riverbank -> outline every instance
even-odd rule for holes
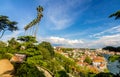
[[[117,74],[120,72],[120,68],[118,68],[118,64],[119,66],[120,64],[118,61],[119,60],[117,60],[113,62],[111,62],[108,60],[111,55],[109,54],[102,54],[105,58],[107,62],[107,67],[110,72],[116,75]]]

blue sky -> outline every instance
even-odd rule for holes
[[[26,25],[36,17],[37,11],[36,12],[36,7],[40,5],[43,6],[44,10],[43,15],[44,15],[40,22],[39,29],[39,30],[37,34],[37,39],[39,42],[44,41],[48,41],[55,45],[59,46],[58,45],[66,47],[73,47],[92,48],[99,48],[110,45],[113,46],[119,46],[120,44],[120,20],[114,20],[114,18],[108,18],[109,15],[117,11],[118,10],[120,10],[120,0],[0,0],[0,15],[4,15],[8,16],[10,20],[16,21],[18,22],[17,26],[19,27],[19,31],[16,31],[12,33],[8,31],[5,34],[1,40],[6,41],[13,37],[17,37],[25,34],[23,27]]]

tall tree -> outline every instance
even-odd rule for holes
[[[18,27],[16,26],[17,22],[9,20],[7,16],[4,16],[0,15],[0,30],[1,34],[0,38],[2,38],[3,34],[4,36],[5,31],[9,30],[10,31],[14,31],[18,30]]]
[[[43,7],[42,6],[38,6],[36,10],[37,10],[37,17],[33,20],[27,25],[24,27],[24,28],[26,32],[29,28],[30,30],[30,28],[35,27],[35,28],[36,29],[32,28],[34,29],[33,33],[34,31],[34,35],[35,37],[38,29],[39,23],[40,21],[43,16],[42,11],[43,13]],[[37,24],[38,22],[38,25],[35,24]],[[36,25],[37,26],[35,26],[35,25]]]
[[[109,16],[111,19],[111,17],[115,17],[115,19],[120,19],[120,10],[118,10],[118,11],[114,13]]]

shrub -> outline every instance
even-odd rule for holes
[[[16,63],[14,64],[15,68],[15,77],[45,77],[44,72],[38,70],[36,66],[32,64],[25,63],[23,64],[18,64]]]

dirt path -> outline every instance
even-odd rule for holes
[[[43,71],[46,77],[54,77],[49,73],[51,72],[49,72],[43,68],[38,66],[36,67],[41,71]]]
[[[12,75],[9,75],[13,72],[14,68],[13,66],[8,59],[3,59],[1,60],[0,61],[0,77],[12,77]]]

